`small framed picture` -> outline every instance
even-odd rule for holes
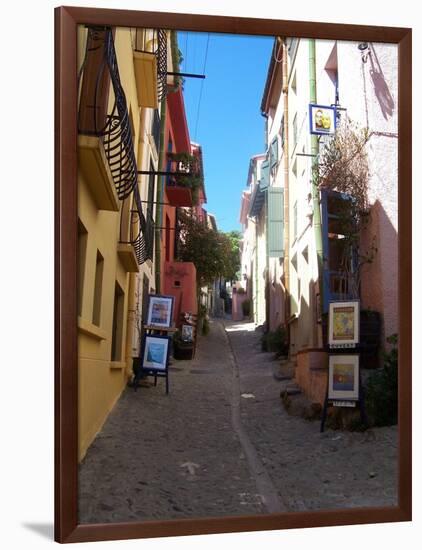
[[[166,296],[149,294],[148,311],[146,324],[150,326],[154,326],[162,328],[166,328],[170,327],[172,319],[172,313],[174,297],[172,296]]]
[[[329,322],[328,343],[330,347],[355,347],[359,342],[359,325],[360,321],[359,312],[360,303],[358,299],[353,301],[329,302]]]
[[[320,135],[334,135],[336,128],[336,108],[332,106],[313,104],[309,104],[309,115],[310,133]]]
[[[328,400],[350,400],[357,401],[359,398],[359,354],[354,355],[330,355],[329,360],[329,373],[328,396]]]
[[[191,325],[183,324],[182,327],[182,333],[181,335],[182,341],[187,342],[193,342],[193,328],[195,328]]]
[[[149,370],[163,371],[167,370],[169,345],[169,336],[157,336],[147,335],[144,337],[143,350],[143,355],[142,368]]]

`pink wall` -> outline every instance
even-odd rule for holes
[[[173,322],[178,326],[181,312],[186,312],[197,313],[196,284],[196,270],[195,265],[191,262],[165,262],[164,271],[164,277],[163,294],[168,295],[175,296],[175,301],[173,311]]]
[[[243,316],[242,303],[248,298],[246,293],[244,294],[233,293],[232,302],[232,320],[237,321],[239,321],[243,320]]]

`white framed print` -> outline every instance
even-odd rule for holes
[[[158,328],[169,328],[172,320],[172,313],[174,297],[172,296],[168,296],[149,294],[148,311],[146,323],[149,326],[154,326]]]
[[[329,347],[354,347],[359,343],[360,305],[359,299],[350,301],[338,301],[329,303],[329,320],[328,343]]]
[[[330,400],[350,400],[355,401],[359,400],[359,354],[352,355],[329,355],[329,362],[328,398]]]
[[[146,335],[144,339],[142,368],[148,370],[152,370],[165,371],[167,368],[169,344],[169,336],[158,336]]]

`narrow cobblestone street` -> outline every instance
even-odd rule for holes
[[[170,369],[170,394],[165,395],[164,380],[159,380],[157,387],[126,388],[99,435],[95,439],[80,467],[79,480],[79,518],[81,523],[103,523],[191,517],[212,517],[364,506],[391,506],[397,503],[397,431],[395,427],[370,430],[364,433],[331,431],[319,434],[319,424],[288,415],[280,401],[280,382],[273,377],[276,362],[272,353],[263,353],[260,348],[260,333],[249,323],[212,320],[210,335],[200,339],[195,359],[191,361],[174,361]]]

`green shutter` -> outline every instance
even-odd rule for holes
[[[269,257],[274,257],[279,258],[284,256],[284,189],[277,187],[269,187],[267,191],[268,201],[268,251]]]
[[[267,159],[262,162],[261,167],[261,168],[260,189],[262,190],[266,189],[269,185],[270,167],[269,161]]]
[[[277,135],[272,141],[270,145],[270,167],[273,168],[278,162],[278,142]]]

